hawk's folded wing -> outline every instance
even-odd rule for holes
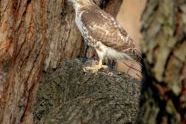
[[[87,33],[88,31],[88,35],[95,39],[97,41],[99,41],[105,45],[105,46],[110,47],[120,52],[124,52],[131,56],[132,58],[137,59],[141,58],[141,54],[139,50],[136,49],[133,41],[129,36],[127,33],[118,23],[113,17],[99,8],[97,7],[94,8],[96,9],[92,8],[87,10],[83,12],[81,16],[81,20],[86,31]]]

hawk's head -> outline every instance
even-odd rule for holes
[[[92,5],[93,3],[93,1],[91,0],[66,0],[71,3],[72,3],[74,8],[84,7],[85,6]]]

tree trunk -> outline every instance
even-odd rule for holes
[[[156,124],[154,123],[163,124],[177,124],[186,123],[186,2],[183,0],[163,0],[159,1],[155,0],[148,0],[142,19],[143,21],[143,25],[142,30],[143,36],[144,43],[143,41],[142,47],[144,55],[144,69],[145,77],[142,92],[141,104],[140,105],[141,112],[139,116],[139,123],[150,124]]]
[[[64,0],[1,0],[0,3],[0,120],[1,124],[7,124],[32,123],[32,115],[30,112],[31,106],[33,103],[41,74],[43,67],[47,70],[49,68],[56,68],[64,59],[69,58],[74,58],[80,55],[82,50],[83,44],[81,36],[74,23],[74,13],[72,8],[66,4]],[[120,5],[123,0],[110,0],[103,4],[103,2],[98,0],[98,4],[104,8],[109,12],[116,14]]]
[[[34,124],[133,124],[137,115],[139,109],[140,85],[141,87],[140,81],[131,78],[127,75],[122,75],[113,70],[113,72],[106,70],[100,71],[96,74],[90,73],[85,73],[82,69],[83,66],[85,66],[79,59],[65,61],[61,66],[54,70],[52,69],[44,74],[37,93],[37,97],[36,102],[33,108]]]

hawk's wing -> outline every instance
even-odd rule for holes
[[[90,8],[94,10],[87,9],[89,10],[84,11],[81,17],[81,20],[89,35],[95,39],[96,41],[100,41],[101,42],[105,45],[114,49],[118,51],[127,53],[128,54],[132,57],[136,59],[136,57],[138,58],[142,58],[139,56],[141,56],[140,52],[136,49],[133,41],[129,36],[127,33],[118,23],[111,15],[96,7],[97,8]]]

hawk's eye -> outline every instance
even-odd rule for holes
[[[110,0],[101,0],[100,6],[101,8],[105,8],[107,4],[109,1]]]
[[[102,8],[105,8],[107,4],[109,1],[110,0],[92,0],[93,2]]]

